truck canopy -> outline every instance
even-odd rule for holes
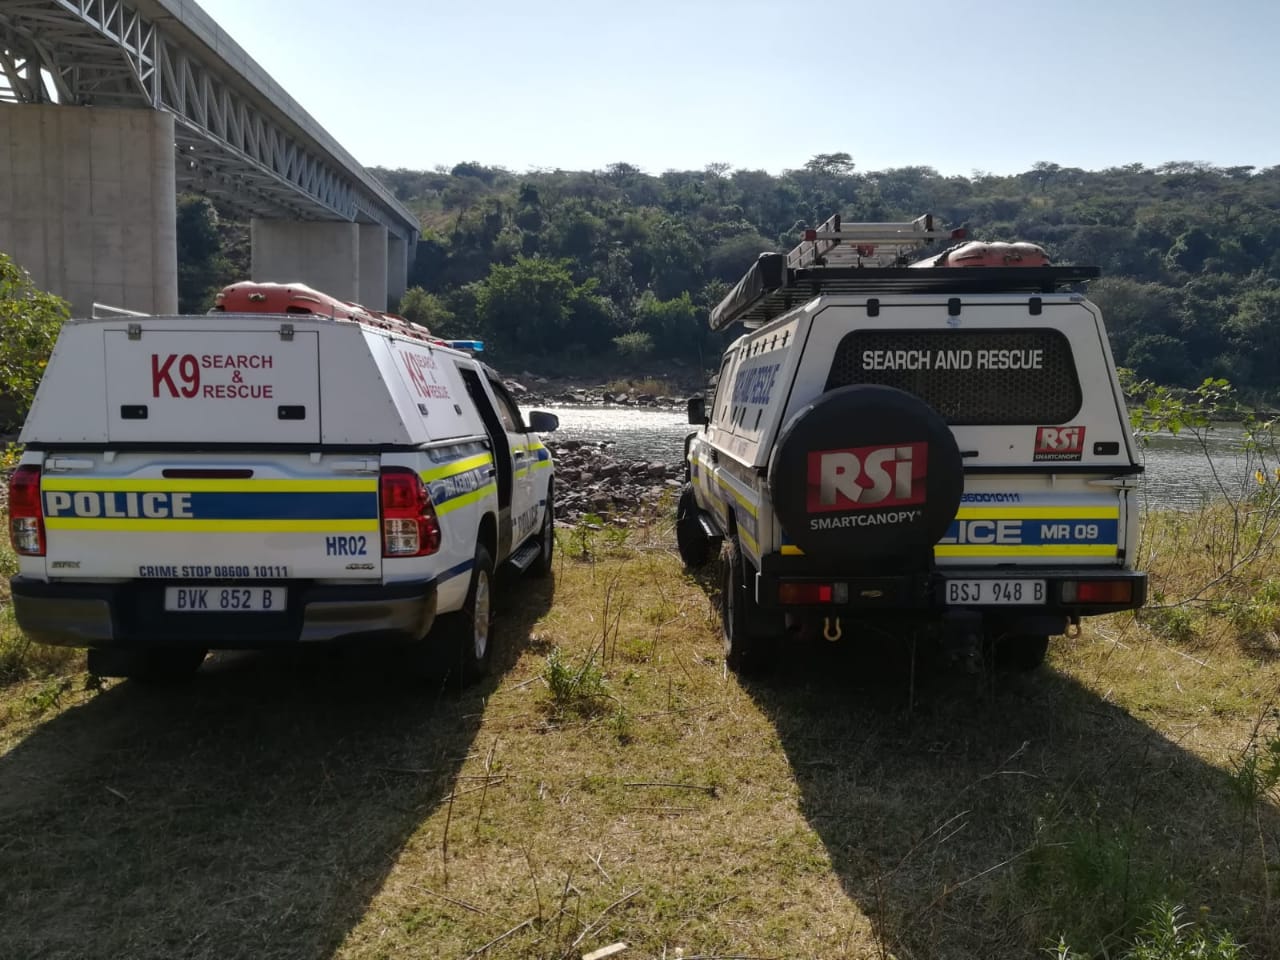
[[[63,328],[19,440],[36,448],[117,446],[121,444],[210,445],[226,444],[297,447],[410,446],[484,434],[484,427],[467,396],[459,368],[477,363],[462,351],[343,320],[314,316],[224,314],[71,320]]]

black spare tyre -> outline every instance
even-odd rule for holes
[[[953,435],[941,416],[918,397],[894,388],[875,385],[853,385],[826,392],[784,424],[767,469],[774,509],[788,540],[809,555],[865,560],[905,558],[926,553],[947,531],[959,507],[964,482],[962,458]]]

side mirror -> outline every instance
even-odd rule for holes
[[[709,423],[705,408],[705,400],[701,397],[694,397],[689,399],[687,403],[688,419],[688,423],[700,425]]]
[[[529,430],[532,432],[543,433],[551,432],[559,428],[559,420],[557,416],[548,412],[538,411],[532,411],[528,416]]]

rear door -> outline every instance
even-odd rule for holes
[[[273,453],[256,455],[128,452],[51,454],[41,477],[47,541],[47,573],[52,577],[123,579],[277,581],[303,578],[377,580],[381,572],[377,455],[317,455]]]
[[[806,377],[817,375],[827,390],[855,383],[875,383],[904,390],[925,399],[949,424],[965,460],[965,494],[952,527],[934,550],[939,565],[1116,565],[1125,562],[1129,479],[1135,470],[1126,414],[1112,389],[1110,356],[1098,317],[1084,299],[1067,295],[1045,296],[1034,309],[1026,296],[966,297],[959,305],[919,297],[878,303],[878,315],[868,315],[865,305],[833,305],[817,313],[805,353]]]

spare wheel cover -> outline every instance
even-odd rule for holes
[[[774,509],[788,540],[807,554],[865,560],[927,552],[947,531],[958,510],[964,484],[962,459],[951,429],[931,407],[911,393],[879,385],[852,385],[827,392],[796,414],[784,426],[771,456],[768,473]]]

